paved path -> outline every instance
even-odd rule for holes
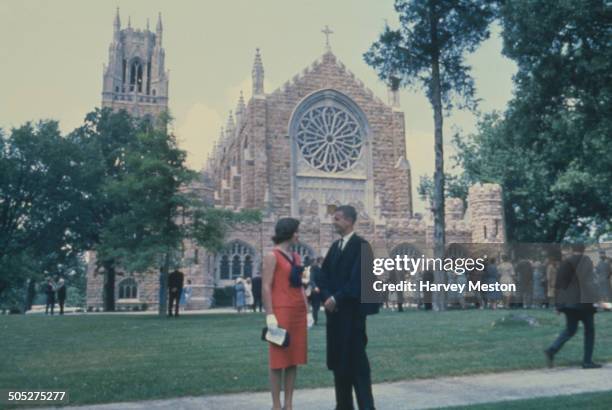
[[[374,385],[374,393],[377,409],[382,410],[394,410],[427,409],[451,406],[572,394],[601,391],[612,391],[612,363],[608,363],[602,369],[586,370],[579,368],[563,368],[509,372],[386,383]],[[269,393],[260,392],[223,395],[178,398],[174,399],[136,402],[117,403],[69,408],[84,410],[155,410],[162,409],[185,410],[257,410],[268,409],[272,406]],[[334,390],[330,388],[318,388],[295,391],[294,406],[295,410],[319,410],[334,409]]]

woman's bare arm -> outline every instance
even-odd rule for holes
[[[271,291],[274,274],[276,263],[276,256],[271,252],[264,256],[263,264],[262,281],[262,293],[264,308],[267,315],[273,314],[272,298]]]

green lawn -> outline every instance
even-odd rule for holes
[[[573,395],[511,401],[507,401],[469,406],[448,407],[443,410],[539,410],[544,409],[567,410],[583,409],[596,410],[608,410],[612,408],[612,390],[607,392],[587,393]]]
[[[264,317],[259,314],[185,316],[174,320],[145,315],[11,316],[0,316],[0,388],[26,389],[69,389],[71,404],[98,403],[260,390],[267,390],[267,346],[259,339]],[[512,325],[492,328],[491,323],[505,315],[506,311],[481,311],[471,310],[439,313],[416,311],[402,313],[386,312],[368,319],[369,352],[374,382],[544,367],[542,349],[555,338],[563,323],[563,318],[549,311],[528,311],[543,324],[539,327]],[[309,347],[309,364],[301,368],[298,377],[298,388],[333,385],[331,375],[325,368],[325,326],[319,326],[310,332]],[[595,361],[612,361],[612,313],[596,315],[597,334]],[[579,365],[582,353],[582,335],[577,335],[558,356],[558,365]]]

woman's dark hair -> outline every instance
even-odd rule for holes
[[[282,218],[277,221],[275,228],[275,235],[271,238],[275,245],[286,241],[292,238],[294,234],[298,231],[300,221],[294,218],[286,217],[288,218]]]

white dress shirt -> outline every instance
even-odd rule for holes
[[[340,250],[343,251],[343,250],[346,246],[346,245],[355,232],[353,231],[351,231],[351,232],[341,238],[342,239],[340,245]]]

